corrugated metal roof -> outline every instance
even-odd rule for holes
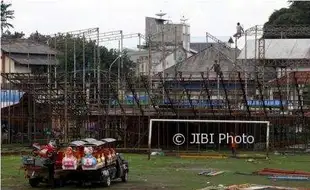
[[[20,64],[27,65],[53,65],[58,64],[58,61],[56,61],[55,57],[49,57],[46,55],[32,55],[34,54],[27,56],[29,55],[23,54],[11,54],[7,56],[9,57],[16,62]]]
[[[57,51],[56,51],[48,46],[48,45],[25,39],[17,39],[15,40],[2,40],[1,43],[1,49],[5,52],[15,53],[32,54],[43,54],[45,55],[50,54],[54,55],[57,54]]]
[[[265,59],[310,59],[310,39],[265,39]],[[255,59],[255,40],[248,40],[246,45],[242,50],[238,57],[238,59]],[[257,40],[256,58],[257,57],[258,58],[259,51],[258,50],[259,44]],[[247,51],[247,55],[245,57],[245,50]]]

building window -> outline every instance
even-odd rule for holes
[[[144,63],[142,61],[141,66],[141,71],[144,72]]]

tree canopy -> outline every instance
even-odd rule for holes
[[[76,70],[82,70],[85,63],[85,68],[89,70],[95,69],[97,65],[98,61],[98,47],[95,41],[91,40],[87,40],[80,37],[75,37],[68,35],[58,35],[55,40],[55,37],[50,38],[49,36],[45,36],[37,32],[30,35],[30,38],[46,43],[48,40],[48,43],[52,48],[56,48],[60,53],[58,57],[60,61],[59,69],[63,71],[65,70],[65,62],[67,62],[67,71],[71,73],[74,69],[74,63],[76,63]],[[99,46],[100,60],[100,70],[108,71],[110,65],[119,55],[118,50],[114,49],[108,49],[103,46]],[[123,69],[122,74],[127,73],[134,67],[134,63],[128,58],[126,52],[122,52],[123,65],[124,65]],[[114,64],[111,69],[112,73],[117,73],[117,64]],[[83,55],[85,55],[85,59],[83,59]]]
[[[277,27],[303,27],[310,26],[310,2],[302,1],[295,1],[293,2],[289,1],[290,5],[288,8],[283,8],[279,10],[274,11],[270,16],[268,21],[265,23],[264,28],[265,38],[283,38],[281,37],[290,38],[310,38],[310,34],[309,27],[307,30],[306,28],[301,32],[292,32],[288,34],[283,34],[282,35],[280,31],[274,33],[270,32],[270,29],[276,26]]]
[[[16,32],[12,33],[8,30],[6,31],[2,34],[2,38],[7,39],[21,39],[25,37],[25,34],[22,32]]]
[[[10,10],[10,6],[11,8],[12,4],[7,4],[3,2],[3,0],[1,2],[1,36],[3,33],[4,29],[14,28],[13,27],[13,25],[8,21],[14,19],[14,10]]]

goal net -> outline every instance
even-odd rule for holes
[[[260,153],[264,152],[268,157],[269,145],[269,133],[270,121],[255,121],[233,120],[197,120],[175,119],[150,119],[149,124],[148,147],[150,155],[153,148],[154,149],[161,149],[169,151],[190,152],[196,152],[217,151],[219,152],[231,150],[232,147],[236,147],[237,152],[240,151],[244,152],[251,151],[255,151],[256,153]]]

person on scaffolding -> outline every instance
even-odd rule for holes
[[[244,35],[244,30],[242,26],[241,26],[239,22],[238,21],[236,28],[236,32],[237,30],[236,34],[235,34],[232,36],[238,39],[242,36],[243,33]]]
[[[231,135],[231,145],[232,157],[236,157],[236,151],[237,145],[235,141],[235,135],[232,131],[230,135]]]

